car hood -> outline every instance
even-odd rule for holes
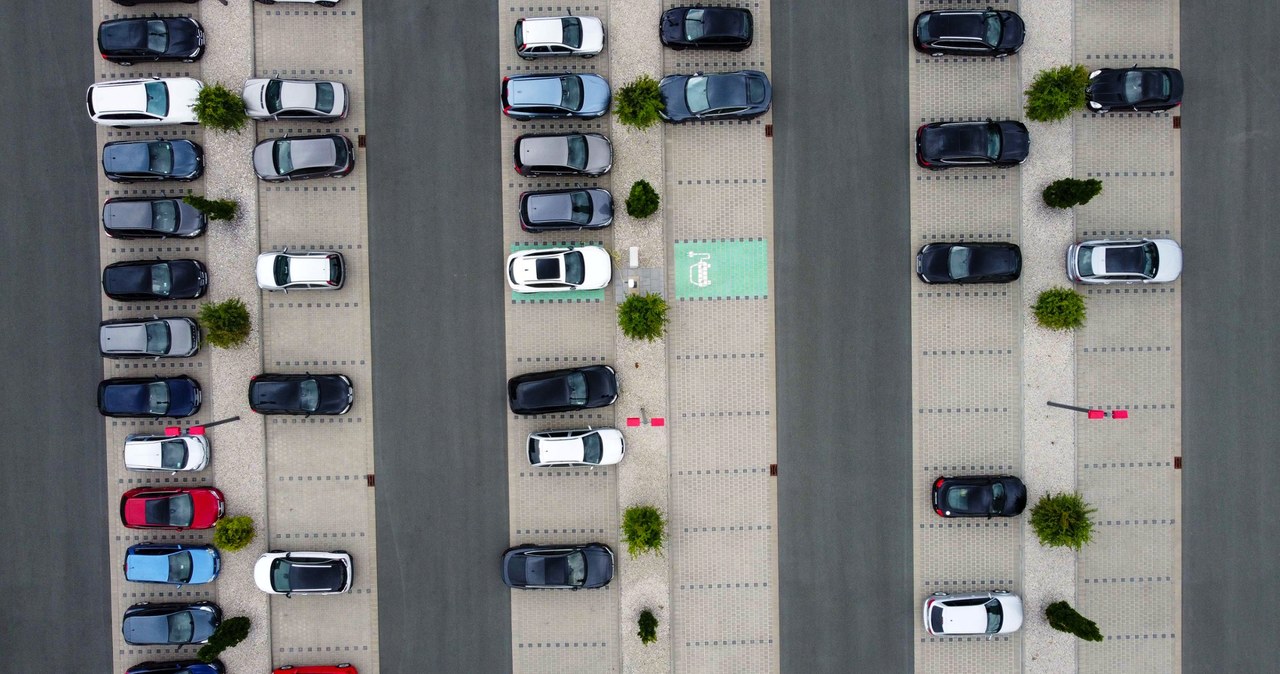
[[[1020,16],[1012,12],[1002,12],[1001,16],[1003,23],[1003,28],[999,47],[1003,49],[1014,49],[1020,47],[1025,38],[1025,25]]]
[[[597,134],[586,134],[585,138],[587,143],[588,155],[585,172],[595,174],[607,172],[612,166],[612,147],[607,138]]]
[[[598,588],[608,584],[612,579],[614,572],[613,555],[606,550],[598,548],[589,548],[582,551],[586,559],[587,574],[584,583],[585,588]]]
[[[201,155],[195,144],[189,141],[181,140],[171,141],[173,156],[173,168],[171,175],[178,177],[193,176],[201,170]]]
[[[192,569],[190,583],[194,584],[210,582],[216,578],[220,569],[220,555],[213,547],[189,549],[192,559]]]
[[[608,405],[615,401],[618,394],[615,374],[603,368],[593,368],[584,371],[588,384],[588,407],[594,407]]]
[[[1157,247],[1158,263],[1154,282],[1171,282],[1180,276],[1183,265],[1183,251],[1175,241],[1164,239],[1153,240]]]
[[[1029,133],[1025,126],[1018,122],[1004,121],[999,123],[1001,134],[1001,160],[1020,161],[1025,160],[1029,152]]]
[[[946,282],[952,280],[949,273],[949,247],[938,246],[931,248],[926,247],[919,252],[917,258],[917,273],[924,277],[931,282]]]
[[[612,257],[604,248],[596,246],[587,246],[576,249],[584,257],[584,265],[585,269],[584,278],[581,288],[586,289],[598,289],[607,286],[611,279],[612,267]]]
[[[598,17],[583,16],[579,17],[582,33],[582,41],[579,50],[588,53],[597,53],[602,50],[605,37],[604,26]]]
[[[182,17],[164,18],[165,25],[169,33],[169,45],[167,53],[172,54],[189,54],[195,51],[203,42],[200,24],[193,19]]]
[[[602,77],[592,74],[584,74],[580,76],[583,88],[583,104],[581,110],[585,112],[597,111],[604,112],[608,110],[611,100],[611,91],[608,82]]]
[[[199,94],[204,85],[201,81],[193,78],[171,78],[166,80],[169,98],[169,114],[178,117],[178,121],[196,121],[194,110]]]
[[[995,595],[1002,605],[1003,618],[1001,628],[998,633],[1004,634],[1015,632],[1020,628],[1023,622],[1023,605],[1021,599],[1017,596],[1006,594]]]
[[[684,42],[686,39],[683,27],[683,19],[689,8],[675,8],[664,12],[660,21],[660,31],[661,37],[664,42]]]
[[[1020,514],[1025,508],[1027,497],[1025,485],[1018,479],[1006,479],[1000,480],[1005,490],[1005,505],[1003,509],[1003,514],[1010,516]]]
[[[681,75],[672,75],[662,78],[659,85],[660,93],[664,106],[663,114],[669,119],[678,121],[689,118],[691,114],[686,102],[685,93],[685,85],[689,76]]]
[[[353,397],[353,390],[342,379],[335,377],[317,377],[320,395],[320,400],[316,413],[339,413],[349,408]]]
[[[168,416],[189,416],[198,411],[200,404],[198,387],[193,380],[183,377],[168,380],[170,400],[168,411]]]
[[[275,164],[273,153],[275,145],[280,139],[275,139],[262,142],[255,146],[253,153],[253,163],[255,171],[261,176],[276,176],[280,174]]]
[[[167,319],[170,330],[170,348],[169,353],[176,356],[188,355],[194,353],[199,342],[199,329],[197,324],[193,321],[178,319]]]
[[[201,264],[194,260],[173,260],[169,264],[172,283],[171,288],[171,296],[176,297],[186,297],[197,296],[202,293],[208,281]]]

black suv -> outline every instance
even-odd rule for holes
[[[186,17],[161,17],[154,15],[150,17],[127,18],[105,21],[98,26],[98,44],[102,58],[114,63],[127,66],[137,62],[181,61],[189,63],[198,60],[204,52],[204,32],[200,23],[194,19]]]
[[[195,259],[156,260],[124,261],[111,264],[104,268],[102,276],[102,285],[104,292],[109,298],[120,301],[172,300],[177,299],[198,299],[207,291],[208,277],[205,266]]]
[[[919,126],[916,136],[916,157],[918,165],[924,168],[938,170],[956,167],[993,167],[1006,168],[1020,164],[1027,158],[1029,150],[1029,134],[1026,126],[1019,122],[1009,120],[995,121],[978,121],[938,122]]]
[[[508,382],[509,405],[513,413],[529,415],[571,411],[608,406],[616,401],[618,393],[616,374],[612,367],[601,365],[530,373],[511,378]]]
[[[1025,35],[1025,24],[1015,12],[988,8],[984,10],[955,9],[925,11],[915,18],[913,33],[913,43],[916,50],[934,56],[944,55],[1006,57],[1018,52],[1023,43]]]
[[[332,415],[344,414],[351,409],[353,401],[353,387],[350,378],[340,374],[278,374],[266,373],[252,377],[249,388],[249,404],[253,411],[264,414],[288,414],[309,416],[313,414]]]
[[[695,49],[741,51],[751,46],[753,38],[753,18],[750,10],[733,7],[696,7],[675,7],[663,13],[659,26],[659,36],[662,44],[674,50]]]

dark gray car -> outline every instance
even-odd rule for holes
[[[595,133],[564,133],[560,134],[531,134],[518,137],[515,142],[515,169],[521,176],[532,177],[550,175],[556,176],[573,175],[599,176],[609,172],[612,164],[612,145],[605,136]]]
[[[340,177],[348,175],[354,169],[355,153],[351,141],[344,136],[335,134],[279,138],[264,140],[256,146],[253,152],[253,163],[255,172],[259,178],[265,181],[284,181],[308,179],[322,177]]]
[[[197,209],[180,199],[163,197],[120,197],[106,200],[103,207],[102,220],[105,232],[108,237],[120,239],[151,238],[192,238],[204,234],[208,218]]]
[[[582,545],[539,545],[527,544],[508,549],[502,557],[502,580],[508,587],[522,589],[565,589],[600,588],[608,585],[614,575],[614,557],[610,547],[599,542]]]
[[[771,106],[771,85],[765,73],[752,70],[744,70],[735,72],[706,74],[697,72],[691,75],[670,75],[662,79],[659,85],[664,106],[661,116],[665,120],[676,123],[707,119],[750,119],[765,114]]]
[[[520,223],[523,230],[529,232],[540,232],[566,230],[599,229],[609,226],[613,219],[613,200],[608,190],[596,188],[576,188],[572,189],[542,190],[525,192],[520,195]]]
[[[203,171],[203,152],[201,146],[189,140],[159,138],[154,140],[136,141],[119,141],[107,143],[103,148],[102,164],[105,176],[113,182],[130,183],[137,181],[191,181],[201,176]]]
[[[132,605],[125,611],[122,622],[122,631],[125,643],[136,645],[176,645],[206,643],[221,622],[222,611],[215,603],[205,601],[190,603],[173,603],[151,604],[147,602]]]
[[[121,319],[105,321],[100,324],[100,354],[109,358],[135,358],[190,357],[198,352],[201,338],[199,326],[192,318],[176,317],[158,318],[150,319]]]
[[[590,119],[600,117],[608,111],[611,99],[610,86],[604,78],[594,74],[566,74],[560,75],[529,75],[503,78],[501,100],[503,113],[513,119],[524,120],[550,118],[571,118]]]

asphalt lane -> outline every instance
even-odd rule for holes
[[[1260,671],[1273,669],[1280,656],[1274,628],[1280,624],[1280,520],[1272,511],[1280,499],[1280,416],[1275,412],[1280,395],[1280,270],[1275,257],[1280,248],[1280,201],[1277,197],[1275,158],[1280,155],[1280,129],[1273,120],[1280,107],[1280,77],[1270,39],[1280,30],[1280,5],[1249,0],[1226,0],[1214,3],[1181,3],[1181,65],[1187,84],[1182,114],[1182,240],[1188,265],[1183,276],[1183,625],[1182,644],[1184,672]]]
[[[511,670],[510,593],[499,580],[498,558],[508,544],[505,374],[500,173],[496,4],[453,0],[425,3],[412,0],[366,3],[364,17],[368,190],[376,473],[380,655],[383,672],[500,672]]]
[[[115,513],[106,504],[104,436],[95,405],[95,389],[102,372],[94,335],[100,319],[95,131],[84,109],[84,90],[93,80],[92,6],[87,2],[66,3],[53,13],[43,2],[0,3],[0,61],[9,66],[0,83],[0,98],[8,102],[0,138],[0,299],[11,317],[0,324],[0,348],[7,373],[0,391],[0,530],[5,532],[4,560],[0,567],[0,652],[8,668],[17,671],[111,671],[111,651],[108,543],[104,523]]]
[[[901,3],[850,3],[839,0],[819,0],[801,3],[775,3],[772,9],[774,108],[775,235],[779,462],[778,479],[781,659],[783,672],[905,672],[913,670],[912,626],[916,611],[912,588],[911,488],[912,458],[910,325],[909,148],[906,7]]]

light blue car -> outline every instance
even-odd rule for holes
[[[216,579],[220,570],[220,555],[212,545],[196,545],[144,543],[128,547],[124,568],[126,580],[134,582],[167,584],[177,586],[208,583]]]

